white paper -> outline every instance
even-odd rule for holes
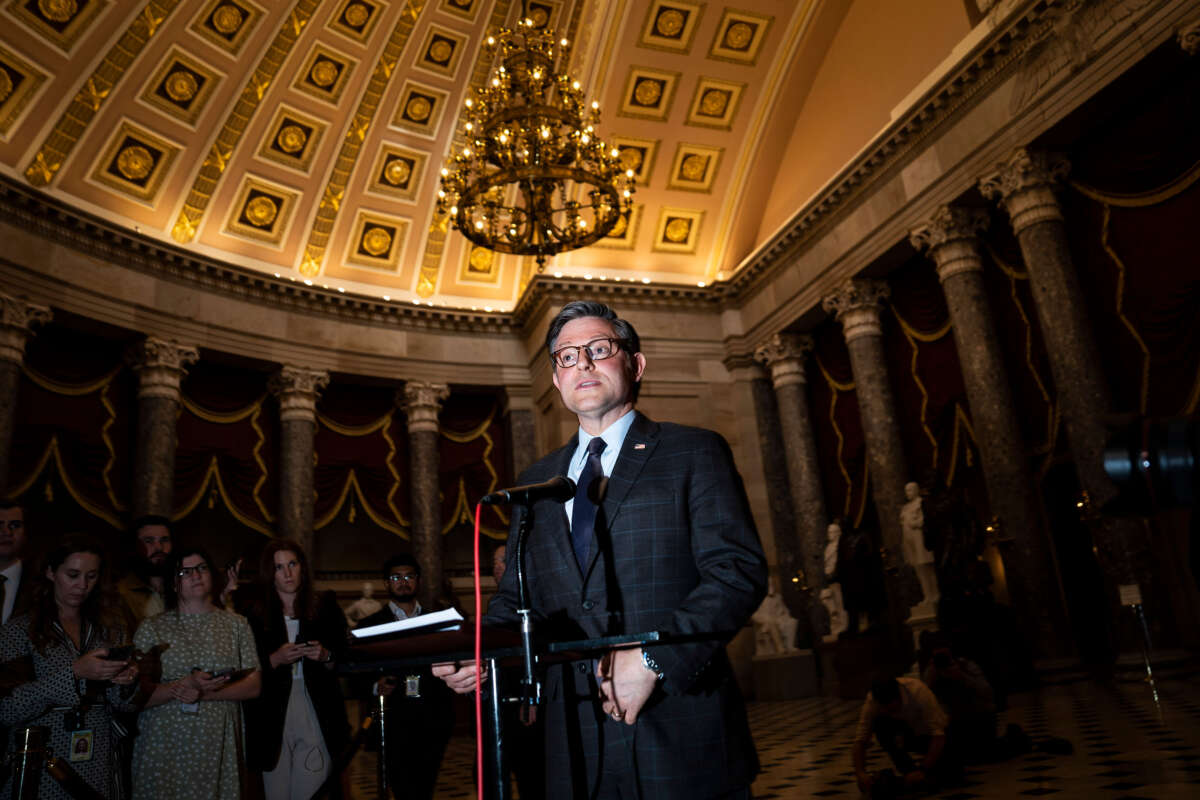
[[[444,610],[359,629],[351,630],[352,635],[357,638],[367,638],[401,631],[428,628],[439,630],[456,628],[464,619],[455,608],[449,608]]]

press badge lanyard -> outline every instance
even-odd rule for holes
[[[86,726],[86,716],[91,704],[85,702],[82,687],[87,679],[75,677],[72,683],[77,700],[76,706],[70,707],[58,707],[51,710],[63,712],[63,723],[64,731],[70,734],[69,758],[71,762],[91,761],[94,742],[94,731]],[[54,621],[54,629],[61,639],[78,657],[89,650],[95,630],[85,621],[81,619],[81,647],[77,649],[74,642],[58,621]]]

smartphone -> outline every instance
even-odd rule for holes
[[[233,668],[227,668],[221,670],[215,671],[210,674],[213,679],[224,677],[231,677],[234,671]]]
[[[133,645],[124,645],[110,648],[108,654],[102,657],[104,660],[119,661],[125,661],[130,660],[133,656]]]

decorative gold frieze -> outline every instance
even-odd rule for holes
[[[716,128],[726,130],[730,129],[743,93],[747,84],[719,80],[714,78],[700,77],[686,119],[686,124],[696,126]]]
[[[200,60],[174,47],[162,61],[141,93],[142,100],[171,117],[192,125],[196,122],[220,80],[220,75]]]
[[[695,253],[699,238],[700,229],[704,214],[703,210],[696,210],[672,208],[662,208],[652,245],[652,249],[659,252],[680,253]]]
[[[447,28],[431,25],[427,32],[421,47],[417,50],[414,67],[445,77],[453,77],[457,70],[463,53],[467,48],[468,37]]]
[[[627,221],[623,218],[619,219],[612,231],[593,246],[605,248],[629,250],[635,248],[638,231],[644,210],[644,204],[635,204],[630,213]]]
[[[232,154],[261,103],[266,84],[272,82],[321,0],[297,0],[296,4],[282,24],[274,39],[264,52],[262,59],[258,62],[204,161],[172,230],[174,240],[185,243],[193,239],[207,209],[217,185]]]
[[[474,22],[478,14],[480,7],[484,5],[484,0],[441,0],[438,4],[438,9],[446,13]]]
[[[346,264],[393,272],[397,270],[412,222],[407,219],[362,211],[356,217],[352,234],[349,239],[345,258]]]
[[[236,55],[264,15],[264,8],[249,0],[210,0],[193,20],[189,28],[200,37],[220,48]]]
[[[685,0],[654,0],[648,9],[638,42],[640,46],[683,54],[687,54],[691,48],[695,32],[699,24],[704,7],[702,3],[685,2]]]
[[[384,145],[375,164],[368,190],[403,200],[413,201],[423,178],[428,157],[426,153],[394,145]]]
[[[655,120],[665,120],[669,114],[681,73],[652,69],[647,67],[633,66],[627,78],[619,112],[621,116],[645,118]]]
[[[327,123],[288,106],[280,106],[276,113],[258,150],[258,157],[301,171],[306,174],[310,171],[313,159],[322,137],[327,127]]]
[[[5,138],[27,107],[31,99],[46,79],[46,75],[12,51],[0,46],[0,138]]]
[[[344,0],[327,23],[328,28],[357,42],[364,44],[368,41],[376,28],[386,4],[373,0]]]
[[[773,18],[726,8],[717,28],[708,56],[713,59],[752,65],[756,62],[772,22]]]
[[[649,186],[656,155],[659,145],[659,141],[619,136],[613,136],[610,140],[613,147],[617,148],[619,152],[619,161],[624,169],[632,169],[634,173],[634,178],[639,189]]]
[[[710,192],[718,170],[723,148],[692,144],[680,143],[677,148],[669,175],[668,188],[704,192]]]
[[[104,186],[147,203],[152,204],[181,147],[125,120],[120,124],[92,168],[91,178]]]
[[[303,275],[312,276],[320,272],[329,238],[335,224],[347,183],[359,158],[367,130],[373,122],[390,79],[395,74],[398,61],[424,5],[425,0],[408,0],[406,7],[389,37],[367,83],[340,149],[311,229],[299,269]]]
[[[489,249],[473,245],[468,242],[464,247],[458,275],[459,282],[494,285],[498,285],[500,274],[500,260],[498,255]]]
[[[34,32],[39,37],[45,39],[65,52],[69,52],[88,28],[110,4],[109,0],[11,0],[7,5],[8,12]]]
[[[405,84],[400,93],[400,98],[391,122],[393,126],[430,137],[435,135],[448,100],[448,93],[426,85],[409,80]]]
[[[51,181],[92,121],[101,106],[136,58],[140,55],[150,38],[178,4],[180,0],[150,0],[106,54],[78,94],[69,104],[52,131],[40,147],[25,172],[27,180],[35,186],[45,186]],[[100,0],[88,0],[90,5]]]
[[[293,84],[294,88],[319,99],[336,105],[340,99],[350,76],[357,62],[349,57],[321,45],[315,45],[303,63]]]
[[[238,192],[226,225],[226,233],[232,234],[275,245],[280,245],[286,231],[299,194],[295,191],[257,178],[247,176]]]

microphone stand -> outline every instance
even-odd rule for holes
[[[532,525],[532,507],[526,506],[519,523],[515,548],[519,605],[517,612],[521,620],[521,634],[524,674],[521,681],[522,694],[521,701],[523,705],[531,707],[536,706],[540,699],[540,683],[535,679],[534,671],[532,606],[529,594],[525,569],[525,547]]]

